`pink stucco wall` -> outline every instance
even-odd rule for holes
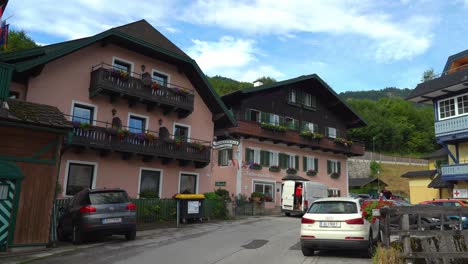
[[[122,125],[128,125],[129,113],[148,117],[148,130],[159,131],[158,119],[162,120],[165,127],[172,133],[174,122],[190,126],[190,137],[200,140],[212,141],[214,130],[211,112],[189,80],[177,67],[110,44],[103,47],[99,44],[94,44],[59,59],[46,64],[41,74],[36,77],[31,78],[28,84],[27,101],[52,105],[57,107],[66,114],[71,115],[73,101],[91,105],[95,107],[95,119],[111,123],[113,107],[117,110],[117,115],[122,121]],[[158,107],[148,113],[145,105],[138,103],[130,108],[126,100],[120,99],[111,104],[107,96],[100,96],[90,99],[89,92],[90,79],[92,66],[102,63],[112,64],[113,57],[132,62],[134,66],[133,72],[141,72],[141,65],[145,65],[146,71],[151,73],[153,69],[169,75],[169,82],[195,91],[194,110],[188,117],[179,119],[176,113],[172,113],[165,116]],[[162,197],[170,197],[178,191],[179,177],[179,171],[185,171],[199,173],[199,192],[204,192],[210,189],[210,165],[202,169],[195,169],[192,165],[180,168],[177,163],[163,165],[157,160],[147,163],[143,163],[140,158],[134,157],[128,161],[122,160],[116,153],[106,157],[101,157],[94,151],[77,154],[69,151],[64,154],[62,158],[60,173],[60,184],[65,187],[65,180],[67,162],[71,160],[97,163],[98,167],[95,187],[121,187],[127,189],[130,195],[136,197],[138,190],[138,180],[140,167],[154,168],[163,170],[163,184]],[[96,126],[104,126],[99,121]]]
[[[336,188],[341,190],[341,196],[348,196],[347,181],[347,157],[343,155],[333,154],[318,151],[314,151],[303,149],[293,146],[287,146],[283,144],[274,144],[266,142],[260,142],[254,139],[242,139],[241,142],[242,149],[240,157],[243,161],[245,158],[245,148],[258,148],[263,150],[274,151],[299,155],[299,168],[297,175],[307,179],[325,184],[330,188]],[[275,193],[275,203],[267,203],[267,206],[280,205],[281,199],[281,180],[286,174],[286,169],[279,172],[270,172],[267,166],[259,170],[254,170],[246,168],[237,167],[238,162],[234,161],[232,166],[217,166],[217,155],[216,151],[213,155],[212,163],[214,164],[212,182],[213,186],[216,181],[226,181],[226,186],[221,188],[228,190],[232,194],[236,194],[237,174],[237,169],[241,170],[242,176],[242,193],[248,196],[253,192],[253,182],[257,181],[272,182],[276,183],[276,189],[280,191]],[[303,169],[302,156],[312,156],[319,159],[317,176],[307,176]],[[327,174],[327,160],[337,160],[341,162],[341,177],[334,179]],[[236,159],[238,151],[236,147],[233,151],[233,159]]]

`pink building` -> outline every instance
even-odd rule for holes
[[[219,139],[237,139],[241,143],[236,148],[216,150],[213,171],[213,186],[222,186],[232,194],[250,196],[253,191],[261,192],[265,195],[268,207],[273,207],[281,203],[282,178],[289,174],[328,185],[330,196],[348,196],[347,157],[364,154],[364,145],[347,140],[347,129],[365,126],[365,122],[344,103],[330,87],[318,75],[308,75],[268,85],[264,85],[234,92],[223,96],[222,99],[237,119],[238,126],[226,129],[216,129],[215,134]]]
[[[131,197],[142,195],[168,198],[179,192],[200,193],[211,191],[211,144],[215,127],[221,129],[233,126],[235,121],[206,79],[196,62],[187,55],[144,20],[133,23],[111,29],[90,37],[59,43],[38,48],[0,55],[0,60],[15,66],[12,78],[11,95],[17,99],[56,106],[67,115],[73,126],[73,130],[64,144],[58,180],[61,186],[61,195],[70,196],[83,188],[121,187],[127,190]]]

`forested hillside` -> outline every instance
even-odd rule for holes
[[[212,77],[208,77],[208,79],[210,83],[214,88],[219,95],[223,95],[240,89],[244,89],[246,88],[253,87],[253,83],[245,82],[241,82],[228,78],[220,76],[216,76]]]
[[[378,100],[382,98],[406,98],[412,90],[407,88],[401,89],[393,87],[388,87],[381,90],[358,91],[349,91],[343,92],[339,94],[341,98],[346,99],[344,100],[361,99]]]

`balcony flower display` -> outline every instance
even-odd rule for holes
[[[362,217],[368,221],[374,223],[377,217],[372,215],[372,210],[375,209],[379,209],[383,207],[389,207],[394,205],[392,202],[383,200],[379,200],[377,201],[364,201],[362,205],[361,204]]]
[[[194,145],[196,149],[200,152],[202,152],[206,150],[207,146],[202,144],[202,143],[199,142],[195,142]]]
[[[154,91],[158,90],[160,85],[159,84],[158,82],[152,82],[151,87],[152,90]]]
[[[297,172],[297,170],[295,168],[291,167],[290,167],[285,171],[289,174],[296,174]]]
[[[310,169],[312,170],[307,170],[306,175],[311,176],[316,176],[317,172],[318,171],[314,170]]]
[[[336,179],[340,177],[340,174],[338,172],[334,172],[330,174],[330,176],[331,178]]]
[[[321,139],[324,137],[323,134],[317,132],[313,132],[309,130],[303,130],[300,132],[300,136],[307,138],[320,140]]]
[[[353,142],[349,140],[345,140],[347,139],[337,137],[337,138],[334,139],[334,143],[343,145],[349,147],[353,144]]]
[[[124,139],[131,134],[130,133],[128,130],[124,129],[118,129],[117,132],[117,137],[122,140],[123,139]]]
[[[127,81],[129,76],[129,73],[127,71],[118,69],[113,69],[111,73],[112,76],[117,78],[123,81]]]
[[[273,165],[269,167],[269,171],[274,172],[279,172],[281,170],[279,166],[277,165]]]
[[[285,126],[273,124],[268,123],[264,122],[261,122],[260,126],[265,129],[271,130],[277,132],[285,132],[287,129],[287,127]]]
[[[145,138],[148,142],[152,142],[156,141],[156,136],[153,134],[149,132],[146,132],[145,134]]]
[[[250,169],[257,170],[261,170],[262,168],[262,166],[260,164],[256,163],[251,163],[249,166]]]
[[[178,137],[176,137],[175,136],[174,141],[176,148],[180,148],[181,147],[183,142],[182,138]]]

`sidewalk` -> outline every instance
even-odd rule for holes
[[[124,242],[131,246],[138,246],[146,245],[149,239],[153,245],[164,244],[181,239],[188,236],[190,237],[213,231],[234,224],[247,224],[259,221],[263,218],[267,219],[267,216],[252,216],[250,217],[240,218],[233,220],[217,221],[213,221],[202,223],[182,225],[178,228],[165,228],[141,231],[137,231],[137,236],[135,241]],[[114,236],[103,238],[97,241],[92,241],[82,245],[74,245],[68,242],[59,242],[56,248],[38,248],[33,251],[22,251],[17,247],[14,252],[0,253],[0,263],[4,264],[23,263],[28,263],[37,260],[49,257],[54,255],[71,254],[77,251],[84,250],[114,243],[121,243],[125,239],[121,236]]]

